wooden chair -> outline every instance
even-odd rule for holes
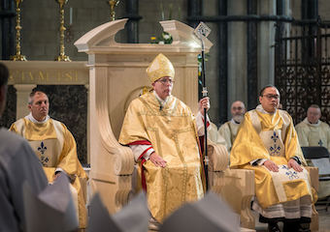
[[[121,19],[104,24],[83,35],[75,44],[80,52],[86,52],[88,56],[88,64],[90,68],[89,97],[89,123],[88,127],[90,159],[91,163],[90,184],[93,192],[98,192],[111,214],[115,212],[128,202],[133,193],[132,185],[135,181],[132,175],[134,168],[134,160],[130,148],[120,145],[117,140],[125,113],[129,103],[150,85],[145,71],[149,64],[157,54],[163,53],[170,59],[176,69],[176,82],[173,90],[173,94],[187,104],[196,113],[198,109],[198,68],[197,57],[201,49],[199,40],[193,34],[193,28],[174,20],[160,22],[165,30],[173,36],[173,43],[169,45],[147,44],[120,44],[115,41],[115,37],[118,31],[124,28],[127,19]],[[253,184],[253,173],[245,170],[228,170],[228,153],[224,147],[209,143],[211,165],[209,170],[211,189],[224,197],[232,207],[241,217],[241,222],[244,227],[254,228],[253,218],[249,212],[249,203],[252,196],[251,191]],[[206,38],[205,46],[208,50],[212,45]]]

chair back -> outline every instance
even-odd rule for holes
[[[159,53],[163,53],[172,63],[175,69],[175,83],[172,94],[189,106],[193,112],[198,112],[198,55],[201,50],[200,41],[193,33],[193,28],[175,20],[164,21],[160,22],[165,31],[170,33],[173,38],[173,43],[164,45],[160,44],[136,44],[118,43],[115,38],[118,31],[123,29],[128,19],[120,19],[103,24],[91,30],[74,43],[79,52],[84,52],[88,54],[89,80],[89,117],[88,130],[90,161],[91,166],[90,177],[91,193],[99,192],[103,203],[111,213],[117,212],[128,202],[132,192],[132,174],[134,170],[134,157],[130,148],[119,144],[118,139],[125,113],[130,102],[152,86],[147,77],[146,68]],[[207,52],[213,44],[205,38],[204,41]]]
[[[319,171],[319,180],[322,181],[329,181],[330,179],[330,157],[329,152],[326,147],[319,146],[315,146],[313,147],[302,147],[302,150],[305,158],[307,162],[311,165],[315,167],[318,167]]]
[[[327,148],[320,146],[313,146],[309,147],[301,147],[303,154],[306,160],[307,159],[316,159],[325,158],[329,158],[329,153],[327,149]]]

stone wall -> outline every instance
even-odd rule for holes
[[[35,0],[23,1],[21,5],[21,24],[23,29],[21,31],[21,41],[22,53],[30,60],[53,60],[59,54],[59,4],[54,0],[43,1]],[[106,0],[95,0],[91,1],[85,0],[73,1],[75,0],[69,0],[65,7],[65,27],[67,27],[65,44],[66,54],[73,60],[80,61],[87,60],[86,54],[77,52],[74,42],[87,32],[96,27],[110,20],[110,8]],[[142,18],[139,22],[139,41],[142,43],[150,43],[150,36],[159,36],[162,30],[161,26],[158,22],[162,20],[173,19],[185,22],[187,11],[187,0],[170,0],[166,1],[154,0],[139,0],[139,14]],[[125,18],[126,1],[121,0],[119,4],[116,8],[116,18]],[[126,42],[126,32],[122,31],[116,38],[118,42]],[[70,27],[70,8],[72,8],[72,23]],[[160,9],[163,9],[163,15]]]
[[[8,127],[12,126],[10,125],[16,121],[16,105],[17,101],[16,94],[16,89],[12,86],[14,85],[8,85],[7,95],[7,99],[5,109],[1,117],[0,118],[0,127],[10,128]]]
[[[330,20],[330,2],[327,0],[318,0],[319,8],[319,14],[322,20]]]
[[[54,0],[41,1],[39,0],[28,0],[22,2],[21,7],[22,33],[21,45],[23,54],[26,55],[28,60],[52,60],[59,55],[59,25],[60,21],[59,17],[59,4]],[[110,20],[110,8],[106,0],[95,0],[91,1],[85,0],[73,1],[75,0],[69,0],[65,7],[65,26],[68,30],[65,32],[69,33],[65,42],[66,53],[72,60],[83,61],[87,60],[87,55],[83,53],[78,53],[76,47],[72,44],[84,34],[94,28]],[[124,8],[120,4],[117,10],[119,16]],[[70,8],[72,8],[72,24],[70,28]]]
[[[59,54],[59,8],[58,3],[54,0],[41,1],[39,0],[27,0],[22,2],[22,39],[21,43],[22,47],[22,52],[30,60],[53,60]],[[65,16],[67,31],[67,35],[65,45],[66,49],[66,53],[72,60],[79,61],[86,61],[88,56],[84,53],[78,53],[76,47],[72,44],[84,34],[94,28],[110,20],[110,8],[106,0],[95,0],[91,1],[85,0],[69,0],[65,7]],[[150,36],[160,36],[162,29],[159,23],[160,20],[175,19],[187,23],[187,12],[188,0],[139,0],[139,14],[142,18],[139,22],[139,43],[150,43]],[[210,115],[212,120],[217,124],[219,123],[219,112],[222,110],[219,104],[219,88],[218,73],[219,73],[217,60],[219,55],[217,37],[218,35],[216,23],[206,23],[213,30],[209,37],[214,45],[209,54],[209,59],[206,64],[206,74],[209,87],[209,94],[211,98],[211,106]],[[217,15],[218,0],[209,0],[204,2],[203,9],[203,14],[207,16],[213,16]],[[301,1],[292,0],[285,3],[291,7],[288,13],[298,20],[301,16]],[[330,3],[326,0],[319,0],[319,14],[323,20],[328,20],[330,9]],[[121,0],[116,9],[117,18],[122,18],[126,16],[126,5],[127,1]],[[126,42],[126,31],[122,31],[116,38],[118,42]],[[229,100],[236,100],[239,96],[229,90]],[[269,1],[257,1],[260,7]],[[70,8],[72,8],[72,24],[70,27]],[[243,0],[241,4],[247,4]],[[232,102],[228,102],[229,107]]]

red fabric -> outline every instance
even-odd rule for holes
[[[206,123],[206,127],[208,128],[210,124],[208,120]],[[204,118],[202,118],[203,122],[204,124]]]
[[[143,164],[147,161],[143,158],[142,157],[141,166],[141,181],[142,189],[147,192],[147,188],[145,176],[144,170],[145,171]]]
[[[205,182],[208,182],[207,173],[206,174],[206,169],[204,161],[204,153],[203,155],[204,149],[204,136],[199,136],[197,140],[199,150],[201,165],[202,169],[201,173],[202,177],[203,186],[205,193],[206,193],[208,186],[209,185]]]
[[[202,155],[204,152],[204,143],[205,139],[204,136],[199,136],[199,142],[201,153]]]
[[[151,143],[147,140],[141,140],[139,141],[135,141],[131,143],[127,144],[130,145],[151,145]]]
[[[153,148],[151,145],[150,147],[145,150],[139,157],[138,159],[142,159],[144,154],[149,150]]]
[[[131,143],[127,144],[130,145],[150,145],[150,147],[143,151],[143,152],[139,157],[138,159],[140,160],[141,158],[141,165],[140,163],[141,173],[141,181],[142,189],[145,191],[147,191],[147,188],[145,174],[145,169],[143,165],[146,161],[143,157],[143,156],[146,152],[152,148],[153,148],[151,144],[148,140],[142,140],[138,141],[135,141]]]

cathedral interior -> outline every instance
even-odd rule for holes
[[[10,72],[6,108],[0,120],[0,126],[9,128],[11,124],[28,113],[26,105],[29,92],[37,86],[47,92],[50,100],[50,116],[63,122],[75,137],[79,159],[84,167],[92,167],[93,151],[112,151],[112,144],[118,137],[125,110],[133,95],[137,95],[138,89],[132,89],[129,82],[124,80],[126,76],[143,75],[138,67],[144,67],[159,50],[171,56],[177,65],[179,74],[187,75],[182,83],[176,83],[175,94],[183,90],[187,94],[181,96],[193,110],[197,108],[197,99],[202,96],[202,81],[200,56],[195,48],[187,43],[189,36],[182,25],[195,29],[200,22],[204,22],[211,31],[206,44],[205,78],[211,105],[209,113],[210,120],[218,127],[230,119],[230,108],[232,103],[237,100],[243,101],[249,111],[258,105],[259,90],[264,86],[270,84],[275,85],[280,93],[282,107],[291,115],[295,124],[301,122],[306,116],[308,107],[312,104],[319,104],[322,114],[321,120],[330,124],[330,2],[326,0],[147,0],[78,0],[42,0],[2,0],[0,10],[1,40],[0,53],[1,59],[9,68]],[[330,216],[323,206],[319,207],[319,231],[330,231]],[[111,165],[110,170],[122,178],[132,170],[123,168],[118,170]],[[93,30],[97,29],[103,33],[113,33],[107,39],[100,33],[93,37]],[[256,223],[255,230],[266,231],[266,226]],[[111,136],[105,135],[105,128],[110,125],[112,129]],[[111,145],[98,145],[94,140],[98,139]],[[103,104],[107,105],[105,112],[100,112],[99,107]],[[113,79],[109,80],[102,79],[105,74]],[[138,80],[133,80],[132,86],[138,86]],[[125,92],[130,97],[119,96]],[[103,169],[102,163],[94,164]],[[117,102],[123,105],[122,111]],[[117,206],[110,210],[118,210]]]

